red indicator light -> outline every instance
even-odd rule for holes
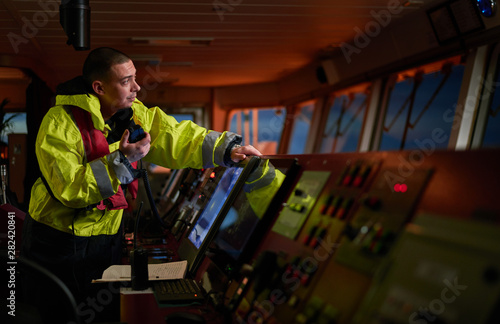
[[[342,184],[342,185],[347,186],[349,185],[352,179],[352,176],[348,175],[343,179]]]
[[[358,187],[362,184],[363,178],[362,176],[357,176],[354,180],[353,182],[353,186]]]
[[[400,184],[398,183],[394,185],[394,190],[395,192],[399,192],[403,193],[407,191],[407,189],[408,189],[406,184]]]
[[[216,174],[215,176],[215,172],[213,172],[210,174],[210,178],[213,178],[211,179],[215,178]]]

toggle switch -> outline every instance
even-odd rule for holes
[[[371,167],[367,165],[363,165],[365,166],[362,166],[359,172],[355,177],[353,181],[352,185],[356,187],[362,187],[362,186],[364,183],[371,170]]]
[[[330,205],[333,201],[335,197],[333,195],[329,195],[325,204],[321,205],[319,211],[321,215],[326,215],[327,213],[327,211]]]
[[[318,234],[311,240],[309,245],[313,248],[317,248],[326,235],[327,233],[327,229],[325,228],[321,228],[318,232]]]
[[[295,212],[302,213],[304,213],[306,211],[306,207],[303,205],[296,203],[292,203],[290,204],[284,203],[283,206],[286,207]]]
[[[348,198],[344,200],[342,204],[338,210],[336,214],[336,217],[342,220],[345,218],[348,213],[351,206],[352,206],[353,200],[352,198]]]
[[[343,198],[339,196],[338,196],[336,197],[335,197],[330,207],[328,208],[327,213],[329,216],[333,217],[337,211],[342,202]]]
[[[352,166],[351,166],[347,174],[342,181],[342,185],[345,186],[350,186],[352,182],[356,176],[360,168],[361,167],[357,164]]]
[[[313,226],[309,231],[309,233],[305,236],[303,240],[303,244],[307,246],[311,241],[314,236],[315,233],[318,227],[317,226]]]

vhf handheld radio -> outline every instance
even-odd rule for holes
[[[135,125],[129,127],[128,129],[130,134],[129,137],[129,143],[133,143],[137,142],[141,140],[145,137],[145,135],[144,131],[140,125],[135,124]]]

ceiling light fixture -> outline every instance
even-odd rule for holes
[[[67,0],[65,1],[61,1],[59,8],[60,23],[68,38],[67,41],[67,45],[73,45],[74,49],[80,51],[90,49],[90,30],[91,10],[89,4],[89,0]]]
[[[207,37],[131,37],[130,42],[134,45],[143,45],[166,46],[191,46],[195,47],[200,46],[210,46],[214,39]]]

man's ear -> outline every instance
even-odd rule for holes
[[[97,80],[92,83],[92,88],[96,94],[101,95],[105,94],[104,93],[104,90],[103,83],[100,81]]]

